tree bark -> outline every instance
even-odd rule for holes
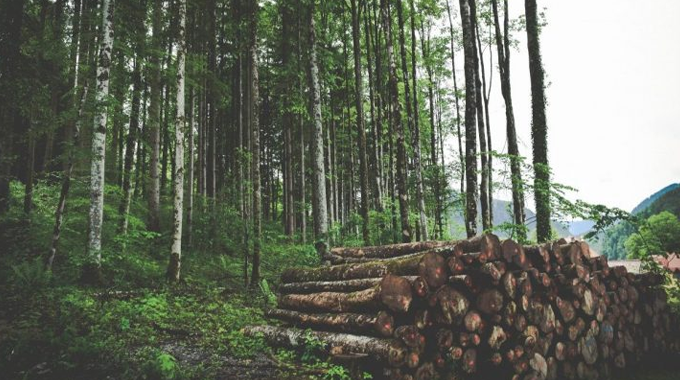
[[[123,198],[119,207],[119,214],[122,216],[118,230],[120,234],[127,235],[128,221],[128,217],[132,194],[132,172],[134,164],[134,155],[136,151],[137,142],[141,133],[140,128],[140,112],[142,77],[141,79],[142,56],[138,55],[136,59],[132,77],[133,85],[133,91],[128,135],[126,141],[126,151],[124,160],[123,177]]]
[[[185,68],[187,47],[186,40],[186,14],[187,10],[186,0],[179,0],[179,13],[177,41],[178,45],[177,56],[177,83],[175,129],[175,149],[174,182],[173,227],[171,253],[167,273],[168,280],[174,282],[178,282],[180,278],[182,247],[183,197],[184,199],[184,129],[186,128],[185,111]]]
[[[262,334],[270,344],[292,348],[303,347],[308,344],[309,337],[315,338],[324,344],[324,350],[334,355],[348,355],[352,354],[369,355],[378,360],[386,362],[393,366],[399,366],[405,362],[407,351],[406,347],[395,339],[385,339],[339,333],[323,332],[302,330],[293,328],[285,328],[269,326],[250,326],[245,328],[244,334],[248,336],[256,336]]]
[[[404,133],[404,129],[401,118],[401,106],[399,100],[397,69],[393,48],[394,47],[391,28],[391,22],[388,13],[388,9],[389,5],[387,0],[381,0],[381,13],[386,36],[386,40],[387,56],[389,69],[388,81],[389,85],[391,113],[390,122],[396,135],[396,148],[397,152],[396,173],[396,185],[399,199],[399,203],[401,226],[401,241],[405,243],[412,241],[412,233],[409,218],[409,203],[407,187],[407,166]]]
[[[448,0],[446,0],[447,13],[449,22],[450,40],[450,49],[451,59],[454,96],[455,101],[456,119],[457,137],[459,150],[460,174],[460,190],[461,198],[465,204],[466,199],[462,196],[465,194],[465,175],[466,171],[465,160],[465,156],[462,143],[462,135],[460,119],[460,112],[458,91],[456,69],[455,61],[454,34],[453,24],[451,14],[451,8]]]
[[[413,162],[416,179],[416,202],[418,206],[419,220],[419,234],[421,240],[429,240],[427,216],[426,218],[425,208],[422,173],[419,124],[415,118],[417,114],[416,105],[416,85],[413,81],[414,90],[411,94],[410,83],[405,44],[404,19],[402,1],[398,0],[396,1],[399,30],[399,40],[402,71],[404,80],[405,92],[405,102],[407,113],[407,120],[411,134],[411,140],[413,151]],[[412,12],[411,21],[413,22],[414,15]],[[411,100],[412,94],[414,97],[412,104]],[[413,62],[415,71],[415,61]],[[415,60],[415,54],[412,58]]]
[[[310,6],[309,24],[310,54],[310,70],[312,89],[312,112],[314,121],[313,150],[313,170],[314,180],[313,192],[314,232],[317,239],[326,241],[328,232],[328,217],[326,197],[325,169],[324,164],[324,153],[323,130],[321,110],[321,97],[319,81],[319,71],[317,62],[316,47],[316,36],[314,16],[314,10],[315,6],[313,1]]]
[[[387,337],[391,337],[394,330],[394,318],[385,312],[381,312],[374,314],[339,313],[309,314],[296,311],[281,309],[270,309],[265,313],[267,317],[278,319],[294,325],[297,327],[309,327],[346,333],[358,333],[364,335],[370,335]]]
[[[477,177],[476,140],[477,138],[475,129],[476,125],[476,85],[475,81],[476,53],[474,38],[474,24],[471,19],[472,9],[470,2],[474,2],[476,0],[460,0],[460,10],[463,33],[463,40],[465,60],[465,82],[466,92],[465,99],[466,103],[465,107],[466,151],[465,159],[466,163],[466,208],[465,217],[467,236],[471,237],[477,234]]]
[[[499,62],[498,66],[501,80],[501,90],[505,104],[506,126],[506,131],[508,143],[508,153],[510,157],[511,180],[512,188],[513,212],[513,220],[516,225],[520,226],[524,226],[525,221],[524,200],[524,194],[521,170],[521,159],[519,155],[512,97],[510,77],[510,54],[508,1],[504,0],[504,34],[501,34],[498,12],[497,0],[492,0],[492,7],[494,19],[495,35]],[[526,240],[526,232],[524,228],[517,228],[517,237],[520,242]]]
[[[162,85],[160,73],[161,69],[158,54],[155,52],[151,52],[149,60],[151,73],[149,83],[150,87],[149,122],[149,139],[150,149],[149,172],[148,202],[149,212],[148,230],[156,232],[160,232],[160,174],[159,170],[160,148],[160,125],[161,113],[160,109]],[[161,1],[157,0],[151,2],[153,8],[152,21],[152,44],[154,49],[158,49],[162,43],[162,9],[163,5]]]
[[[534,197],[536,205],[536,217],[537,239],[538,243],[548,241],[551,236],[550,213],[550,171],[547,153],[547,124],[545,112],[545,95],[544,74],[540,50],[538,18],[536,0],[525,0],[526,24],[532,99],[532,139],[534,174]]]
[[[101,239],[104,207],[104,180],[106,133],[108,112],[105,103],[109,92],[109,82],[113,44],[113,18],[114,0],[104,0],[102,8],[102,34],[97,71],[97,83],[96,98],[97,110],[95,114],[92,138],[92,154],[90,188],[89,228],[88,239],[88,262],[83,269],[83,281],[93,283],[101,283]]]
[[[361,66],[360,24],[361,8],[357,6],[357,0],[351,0],[352,25],[355,86],[355,104],[357,115],[357,126],[359,138],[359,170],[361,195],[360,212],[363,220],[362,233],[364,244],[370,244],[369,227],[369,209],[368,202],[369,198],[368,181],[368,163],[366,134],[364,122],[363,101],[363,88]]]
[[[253,200],[253,230],[254,234],[251,279],[251,286],[259,284],[260,278],[260,263],[261,241],[262,228],[261,223],[261,194],[260,171],[260,130],[259,115],[260,111],[258,58],[257,43],[257,28],[258,6],[257,0],[251,0],[250,8],[250,44],[249,49],[251,70],[250,93],[250,122],[252,146],[252,168]]]

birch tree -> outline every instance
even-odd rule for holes
[[[88,262],[83,269],[83,280],[87,282],[101,282],[101,240],[103,219],[104,197],[104,185],[106,134],[108,114],[106,104],[109,91],[109,83],[114,31],[113,26],[113,10],[115,0],[103,0],[102,7],[102,33],[96,77],[96,108],[92,136],[92,152],[90,176],[90,199],[88,245]]]
[[[184,139],[185,117],[185,67],[187,46],[186,41],[186,33],[185,29],[186,21],[186,0],[179,0],[179,16],[177,62],[177,82],[176,105],[175,132],[175,153],[173,201],[174,210],[173,213],[173,226],[171,254],[167,272],[168,281],[178,282],[180,278],[180,273],[182,249],[182,232],[183,210],[184,182]]]

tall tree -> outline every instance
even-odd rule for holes
[[[369,232],[369,221],[368,202],[369,198],[368,187],[368,163],[366,134],[364,122],[363,101],[363,90],[361,62],[360,27],[361,8],[357,6],[357,0],[351,0],[352,24],[354,66],[355,82],[355,100],[357,123],[357,127],[359,138],[359,156],[360,166],[359,170],[361,194],[360,213],[363,220],[362,233],[364,244],[369,245],[370,241]]]
[[[312,91],[312,112],[314,123],[314,130],[312,142],[313,149],[312,156],[313,163],[312,165],[314,181],[313,182],[313,200],[312,200],[314,219],[314,233],[317,239],[326,243],[328,231],[328,217],[326,197],[325,169],[324,164],[324,145],[321,102],[321,94],[319,80],[319,71],[317,62],[315,22],[314,17],[315,0],[311,1],[309,16],[309,41],[310,47],[309,52],[310,70]]]
[[[103,0],[102,7],[102,29],[99,56],[96,76],[97,80],[96,97],[96,108],[92,136],[92,152],[90,176],[90,200],[88,246],[88,262],[83,269],[83,279],[87,282],[100,283],[101,273],[101,241],[104,206],[104,186],[105,156],[107,121],[108,115],[106,102],[109,91],[109,82],[113,44],[113,18],[114,0]]]
[[[550,172],[547,154],[547,124],[545,110],[545,96],[544,73],[541,57],[539,37],[540,33],[538,21],[536,0],[525,0],[526,25],[532,99],[532,126],[531,130],[533,154],[534,178],[534,197],[536,205],[536,215],[537,237],[538,242],[544,242],[549,240],[551,236],[550,216],[551,212],[550,203]]]
[[[391,21],[389,15],[389,5],[387,0],[381,0],[381,12],[386,38],[386,45],[388,64],[388,77],[391,113],[390,122],[396,135],[396,186],[399,200],[401,227],[401,238],[402,242],[410,242],[412,239],[412,232],[409,219],[409,203],[407,187],[407,176],[406,172],[407,168],[405,144],[404,128],[401,117],[401,106],[399,100],[399,96],[396,59],[395,60],[391,27]]]
[[[141,100],[140,102],[142,84],[141,69],[143,64],[141,61],[142,57],[139,54],[135,61],[133,72],[133,92],[130,118],[128,135],[126,141],[126,147],[123,172],[123,195],[119,209],[119,213],[122,217],[120,221],[119,229],[119,233],[126,235],[128,226],[128,217],[132,195],[132,173],[137,142],[141,133],[140,128],[140,114]]]
[[[186,0],[179,0],[179,15],[177,35],[178,48],[177,51],[177,82],[176,105],[175,130],[175,142],[174,189],[173,193],[174,197],[173,227],[171,253],[167,272],[167,276],[170,281],[178,282],[180,278],[182,247],[183,195],[184,197],[184,140],[185,118],[185,67],[187,47],[185,25],[186,27]]]
[[[525,222],[524,201],[524,193],[521,170],[521,163],[518,146],[512,97],[510,75],[510,46],[509,23],[508,1],[504,0],[504,32],[502,33],[500,29],[497,0],[492,0],[492,7],[494,20],[495,38],[499,63],[498,67],[500,74],[502,95],[505,103],[506,127],[506,131],[510,161],[511,178],[513,209],[513,220],[516,225],[523,226]],[[517,232],[517,238],[522,241],[526,240],[526,233],[524,228],[519,228]]]
[[[465,128],[466,144],[465,164],[466,170],[466,199],[465,218],[467,237],[475,236],[477,232],[477,178],[476,141],[477,137],[475,128],[477,123],[476,118],[477,107],[476,100],[476,55],[474,25],[471,19],[472,0],[460,0],[460,12],[462,25],[463,37],[465,81]]]
[[[260,129],[259,116],[260,110],[259,87],[258,54],[257,47],[258,0],[250,0],[249,27],[249,47],[250,71],[251,75],[250,84],[250,96],[249,100],[250,104],[250,122],[252,149],[251,153],[252,159],[253,215],[253,230],[254,234],[251,278],[251,285],[258,284],[260,280],[261,223],[261,192],[260,169]]]
[[[480,67],[481,56],[482,52],[477,49],[478,40],[477,29],[477,17],[475,0],[469,0],[470,12],[470,18],[473,43],[475,67],[475,83],[476,111],[479,141],[481,165],[480,201],[482,217],[482,226],[485,231],[491,228],[491,218],[489,198],[489,177],[490,173],[489,166],[487,146],[487,141],[484,116],[483,88],[481,80]]]
[[[466,200],[462,196],[465,192],[465,155],[463,149],[462,139],[461,122],[458,90],[455,60],[455,49],[454,44],[455,42],[451,8],[449,0],[446,0],[447,13],[448,17],[450,37],[450,50],[452,70],[453,87],[455,104],[455,116],[456,128],[459,152],[460,176],[460,187],[461,199]]]
[[[161,35],[162,29],[162,14],[163,0],[154,0],[150,3],[153,9],[152,18],[152,46],[149,59],[151,73],[149,82],[150,88],[149,123],[148,127],[149,133],[150,154],[149,167],[149,174],[150,178],[148,195],[149,217],[148,227],[150,231],[160,232],[160,178],[159,163],[160,157],[161,95],[162,90],[161,75],[161,65],[157,50],[161,48],[163,40]]]
[[[404,96],[407,113],[407,120],[411,135],[411,142],[413,150],[413,163],[415,171],[416,193],[416,202],[418,207],[419,219],[419,234],[421,239],[428,240],[427,218],[425,212],[425,205],[423,193],[423,182],[421,162],[420,135],[419,124],[416,120],[416,99],[415,90],[416,82],[413,83],[414,89],[414,98],[412,104],[411,95],[409,74],[405,44],[405,39],[403,7],[401,0],[396,1],[399,30],[399,40],[401,61],[405,92]],[[412,11],[411,17],[412,21],[415,16]]]

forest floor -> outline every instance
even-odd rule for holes
[[[170,236],[147,231],[144,224],[145,206],[142,199],[134,203],[127,237],[116,233],[118,219],[115,205],[120,196],[113,190],[108,192],[105,214],[103,265],[106,285],[94,288],[79,284],[79,270],[85,258],[88,194],[82,185],[74,188],[53,273],[45,272],[41,261],[51,237],[53,210],[58,195],[57,186],[43,184],[36,187],[34,195],[35,206],[29,219],[21,210],[20,200],[23,188],[14,184],[15,203],[10,213],[0,219],[0,378],[48,380],[66,379],[155,380],[186,379],[249,379],[253,380],[294,379],[345,380],[350,378],[349,369],[325,359],[313,344],[295,351],[271,348],[262,339],[245,337],[240,331],[245,325],[267,323],[262,312],[275,301],[274,289],[281,270],[291,266],[320,265],[312,244],[299,244],[281,234],[279,223],[265,223],[262,262],[264,283],[248,289],[243,284],[243,252],[246,248],[241,239],[243,227],[235,210],[204,207],[195,215],[194,246],[185,251],[182,268],[183,282],[175,286],[167,285],[164,278]],[[680,380],[680,366],[644,366],[620,376],[617,380]],[[164,221],[169,224],[171,210],[164,209]]]

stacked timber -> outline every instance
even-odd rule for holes
[[[325,258],[336,265],[309,269],[289,269],[282,274],[277,308],[266,312],[269,317],[283,321],[285,326],[252,326],[244,331],[250,335],[261,335],[273,344],[290,347],[303,347],[311,336],[322,342],[328,354],[340,357],[370,358],[382,377],[393,379],[449,379],[472,378],[525,379],[604,379],[651,354],[675,353],[680,349],[679,320],[668,308],[666,294],[660,287],[663,279],[653,274],[635,275],[627,272],[625,267],[609,267],[605,257],[591,257],[588,245],[582,242],[558,241],[538,246],[522,246],[511,240],[500,241],[496,236],[488,234],[471,239],[451,242],[423,242],[359,248],[333,248]]]

